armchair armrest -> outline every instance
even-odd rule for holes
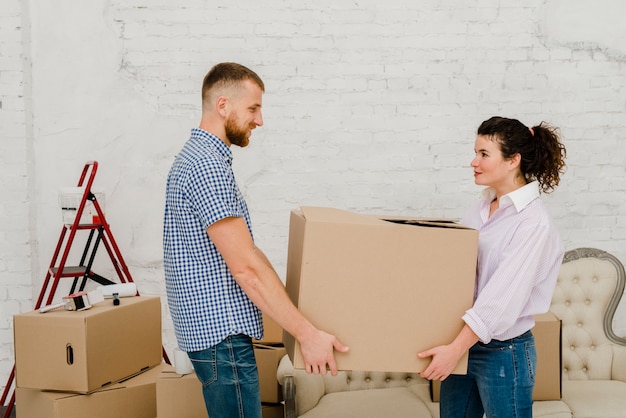
[[[304,370],[295,369],[287,354],[280,361],[277,371],[277,378],[283,389],[283,396],[285,403],[285,418],[294,418],[313,408],[325,394],[325,386],[323,377],[320,375],[307,374]]]
[[[621,381],[626,383],[626,340],[622,340],[624,341],[623,345],[614,345],[613,350],[612,375],[612,379]]]

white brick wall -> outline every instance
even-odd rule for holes
[[[0,191],[2,197],[0,201],[0,374],[1,384],[0,389],[4,387],[14,363],[12,321],[13,315],[30,309],[32,304],[32,264],[36,255],[35,237],[32,228],[32,184],[30,155],[32,151],[29,123],[30,118],[26,109],[30,101],[28,97],[29,89],[25,67],[28,54],[24,52],[24,42],[29,39],[24,30],[19,0],[9,0],[4,2],[0,10]]]
[[[250,148],[235,151],[235,169],[251,209],[257,241],[281,273],[285,271],[289,210],[301,205],[325,205],[364,212],[459,217],[478,193],[469,169],[475,130],[481,121],[495,114],[518,118],[530,125],[545,120],[561,127],[568,152],[568,171],[556,192],[546,198],[568,248],[590,246],[608,250],[626,263],[626,92],[624,28],[613,16],[624,16],[626,5],[619,0],[601,0],[602,4],[560,0],[525,2],[482,0],[478,2],[436,1],[285,2],[276,0],[222,4],[198,0],[185,2],[184,8],[169,1],[40,2],[25,11],[23,1],[5,0],[0,15],[0,155],[0,237],[0,312],[0,382],[3,386],[13,361],[11,315],[32,308],[60,231],[58,189],[75,184],[85,161],[97,160],[100,164],[95,186],[106,193],[107,218],[141,293],[164,295],[160,241],[164,182],[171,160],[199,120],[199,90],[204,73],[215,63],[231,59],[253,67],[265,79],[264,126],[254,132]],[[175,345],[171,322],[164,312],[164,343],[169,352]],[[626,334],[626,309],[622,309],[618,327]],[[102,273],[114,277],[105,262]]]

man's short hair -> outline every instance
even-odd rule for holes
[[[250,80],[259,86],[264,93],[265,89],[264,84],[260,77],[252,70],[240,64],[231,62],[225,62],[216,65],[208,72],[204,78],[202,88],[202,99],[203,103],[209,99],[209,94],[214,91],[218,91],[235,86],[247,80]]]

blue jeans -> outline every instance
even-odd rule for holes
[[[188,353],[198,378],[202,384],[203,394],[208,414],[212,418],[261,418],[261,411],[260,390],[257,367],[251,338],[244,335],[234,335],[227,338],[213,347],[200,351]]]
[[[532,418],[532,397],[536,367],[536,352],[533,334],[529,331],[508,341],[492,341],[488,344],[478,343],[469,350],[468,370],[467,375],[451,375],[441,383],[440,396],[440,418],[482,418],[484,413],[487,418]]]

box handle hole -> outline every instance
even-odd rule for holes
[[[66,360],[68,365],[72,365],[74,362],[74,358],[73,349],[71,345],[72,344],[67,344],[66,347]]]

